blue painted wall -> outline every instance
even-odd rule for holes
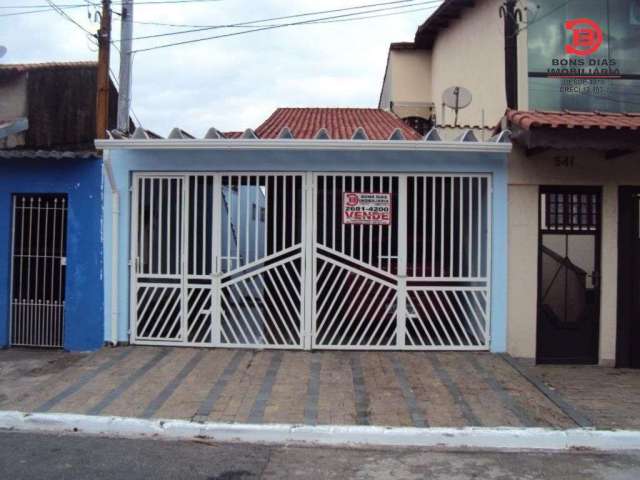
[[[507,153],[493,153],[418,151],[282,150],[114,150],[111,154],[117,184],[121,195],[119,225],[120,235],[118,240],[120,252],[118,283],[121,287],[119,291],[119,310],[118,341],[128,341],[129,317],[129,302],[130,202],[129,190],[132,172],[243,172],[247,171],[274,172],[294,171],[333,172],[456,173],[488,173],[493,175],[493,198],[491,350],[495,352],[505,352],[507,341],[507,226]],[[111,222],[105,222],[105,298],[110,298],[111,274]],[[109,336],[111,308],[108,301],[105,305],[105,339]],[[111,203],[108,196],[105,202],[104,218],[111,218]]]
[[[32,159],[0,160],[0,347],[9,345],[10,297],[12,193],[66,193],[68,197],[66,300],[64,331],[64,349],[71,351],[85,351],[98,349],[104,342],[103,331],[104,313],[103,306],[102,249],[101,231],[102,225],[102,162],[100,158],[52,160]]]

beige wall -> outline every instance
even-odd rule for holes
[[[603,154],[592,152],[557,152],[527,157],[521,149],[514,149],[509,160],[509,294],[508,350],[514,356],[534,359],[536,343],[538,228],[538,189],[540,185],[579,185],[603,187],[602,263],[601,302],[600,362],[605,365],[612,364],[615,359],[616,329],[617,319],[618,185],[640,185],[639,155],[606,159]],[[556,156],[570,154],[573,158],[573,167],[556,166]]]
[[[431,53],[423,50],[400,50],[398,51],[392,51],[393,64],[392,85],[392,94],[394,102],[432,102],[430,66],[431,62]]]
[[[390,110],[390,102],[393,100],[391,96],[392,72],[392,55],[393,51],[389,51],[381,93],[378,108],[386,110]]]
[[[390,103],[427,103],[432,102],[431,91],[431,77],[430,70],[431,56],[430,52],[422,50],[390,50],[386,73],[379,108],[390,109]]]
[[[442,124],[441,96],[445,89],[454,86],[462,86],[470,90],[473,96],[471,105],[459,113],[458,125],[481,125],[483,109],[485,113],[485,125],[496,126],[504,114],[506,107],[504,72],[504,24],[498,13],[503,0],[479,0],[473,8],[465,9],[461,18],[452,21],[450,25],[439,34],[434,45],[432,56],[432,83],[433,95],[437,106],[438,124]],[[453,123],[453,111],[447,109],[444,123]]]

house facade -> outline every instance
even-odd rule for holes
[[[95,90],[96,64],[91,62],[76,63],[0,65],[0,206],[0,341],[0,347],[62,348],[72,351],[94,350],[103,345],[102,228],[102,162],[93,145],[95,134]]]
[[[472,128],[480,135],[496,125],[511,131],[514,147],[508,161],[509,222],[508,351],[515,356],[550,363],[599,363],[605,365],[640,366],[633,346],[639,342],[637,279],[638,188],[640,181],[637,165],[639,140],[636,93],[639,26],[636,1],[570,1],[540,0],[523,5],[495,0],[466,1],[448,0],[418,29],[413,43],[392,44],[379,106],[405,116],[403,105],[414,100],[434,106],[427,120],[442,128],[445,137],[457,135],[461,128]],[[464,87],[474,97],[470,105],[458,111],[443,105],[442,94],[449,87]],[[412,78],[420,71],[426,78]]]
[[[108,185],[114,202],[105,201],[105,240],[105,334],[110,341],[152,345],[252,348],[395,350],[507,350],[506,257],[492,253],[507,250],[506,159],[511,146],[502,135],[481,143],[468,133],[449,143],[438,139],[434,131],[426,140],[393,114],[376,109],[279,109],[259,128],[228,136],[212,128],[200,139],[176,128],[164,139],[139,129],[130,139],[119,135],[96,144],[104,151]]]

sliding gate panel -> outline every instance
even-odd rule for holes
[[[491,177],[487,175],[419,175],[407,177],[407,307],[405,344],[407,348],[424,349],[483,349],[489,347],[491,210]]]
[[[220,345],[238,347],[302,348],[304,342],[303,325],[304,230],[303,225],[305,203],[304,188],[304,176],[294,174],[266,175],[225,175],[221,177],[221,189],[222,205],[220,225],[221,237],[221,318]]]
[[[314,347],[333,349],[405,349],[409,350],[446,349],[486,349],[489,345],[491,210],[491,176],[470,174],[390,175],[317,174],[314,178],[314,209],[312,330]],[[362,202],[373,201],[374,207],[362,208],[356,221],[348,215],[355,210],[348,204]],[[380,202],[381,210],[389,209],[389,217],[376,217],[375,202]]]
[[[132,285],[131,314],[133,321],[132,341],[138,343],[183,342],[185,338],[184,310],[185,270],[184,238],[186,229],[183,223],[184,208],[188,203],[186,181],[182,176],[142,175],[135,175],[132,202],[132,223],[133,227],[132,242]]]
[[[399,218],[398,213],[399,177],[386,175],[338,175],[324,174],[315,176],[316,200],[314,211],[315,218],[314,263],[313,345],[318,348],[389,348],[397,345],[397,283],[399,238],[398,233]],[[370,220],[370,224],[356,223],[346,223],[344,207],[345,196],[362,193],[379,193],[390,203],[390,217],[376,225],[377,220]]]
[[[300,348],[304,345],[303,311],[304,247],[304,176],[295,174],[136,174],[133,179],[132,214],[132,341],[136,343],[200,346]]]

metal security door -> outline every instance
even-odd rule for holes
[[[220,261],[220,346],[236,347],[300,348],[304,347],[304,242],[306,238],[303,225],[305,207],[304,176],[297,174],[231,174],[221,176]]]
[[[542,363],[571,363],[594,364],[598,361],[599,324],[600,316],[600,256],[602,205],[600,187],[540,187],[540,224],[537,347],[537,362]]]
[[[490,175],[379,175],[319,174],[314,177],[314,199],[312,329],[313,347],[333,349],[436,349],[479,350],[489,348],[490,305],[491,179]],[[360,215],[360,221],[344,221],[350,195],[363,197],[361,194],[388,197],[390,216],[381,222],[375,215],[375,209]]]
[[[618,285],[618,321],[616,351],[616,368],[640,368],[640,313],[640,249],[640,187],[624,186],[619,188],[619,215],[618,232],[619,238],[618,261],[619,276]]]
[[[66,262],[67,196],[62,194],[19,194],[13,196],[12,253],[11,308],[11,346],[62,348],[63,344],[65,297]]]

